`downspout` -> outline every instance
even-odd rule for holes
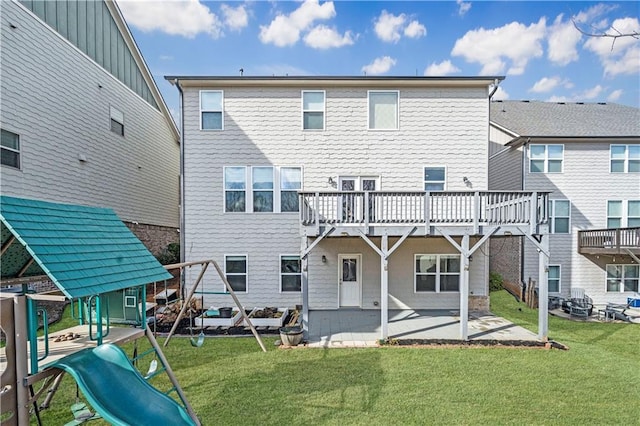
[[[180,262],[184,264],[186,256],[185,253],[186,249],[185,216],[185,163],[184,157],[185,155],[184,126],[184,94],[177,78],[170,82],[175,85],[179,92],[179,101],[180,121],[179,125],[180,131],[180,230]],[[185,279],[184,274],[181,273],[180,278],[181,286],[180,286],[183,292],[185,291]],[[180,295],[184,298],[184,294]]]
[[[530,142],[530,136],[524,143],[522,147],[522,161],[521,174],[522,172],[521,181],[521,190],[525,191],[526,187],[526,163],[527,157],[526,152],[528,145]],[[524,238],[520,237],[520,267],[521,283],[525,283],[524,277],[525,247],[525,243]]]
[[[494,87],[492,91],[491,92],[488,97],[489,101],[490,101],[492,97],[498,89],[500,80],[499,79],[495,79],[494,82]]]

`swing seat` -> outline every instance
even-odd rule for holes
[[[190,339],[190,342],[193,347],[201,347],[203,344],[205,339],[205,335],[203,331],[201,331],[197,339],[194,337]]]

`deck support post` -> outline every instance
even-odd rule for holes
[[[540,243],[541,247],[539,250],[539,264],[538,279],[539,287],[538,307],[539,319],[538,336],[541,341],[546,342],[548,339],[548,286],[549,242],[549,234],[542,234]]]
[[[26,383],[26,379],[28,376],[29,361],[28,348],[28,331],[27,322],[23,319],[27,318],[27,299],[25,295],[14,296],[14,302],[13,311],[14,311],[15,355],[16,383],[15,382],[18,412],[16,417],[19,425],[29,425],[29,389]],[[37,356],[37,346],[36,348],[36,358]],[[38,373],[33,371],[32,374]]]
[[[301,280],[302,312],[302,321],[303,335],[305,339],[308,339],[309,331],[309,296],[308,273],[308,262],[307,241],[307,237],[303,235],[301,242],[301,248],[300,250],[303,255],[301,257]]]
[[[460,339],[464,341],[468,341],[468,319],[469,305],[468,301],[469,295],[469,234],[462,235],[461,248],[461,258],[462,262],[460,280]]]
[[[388,259],[387,255],[388,249],[388,236],[386,232],[381,239],[381,251],[384,255],[381,255],[381,339],[385,341],[388,337]]]

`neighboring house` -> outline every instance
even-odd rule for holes
[[[2,59],[0,63],[1,121],[1,193],[5,195],[67,203],[113,208],[118,215],[154,253],[158,253],[171,242],[178,242],[179,212],[179,133],[144,61],[115,3],[111,1],[78,0],[62,1],[25,1],[1,1],[0,6]]]
[[[488,237],[496,233],[544,235],[547,219],[535,209],[546,204],[546,195],[515,192],[488,194],[487,160],[490,86],[500,81],[501,77],[211,77],[165,76],[180,90],[183,122],[183,209],[182,240],[186,261],[211,258],[219,262],[243,305],[250,307],[302,305],[306,322],[309,310],[334,310],[344,308],[381,310],[382,338],[386,338],[388,309],[434,309],[461,310],[461,338],[466,339],[467,310],[488,310]],[[225,290],[221,282],[210,272],[205,279],[205,305],[230,306],[230,296],[206,294]]]
[[[640,253],[640,109],[608,103],[578,103],[523,101],[491,102],[489,188],[497,190],[551,190],[549,206],[550,226],[549,294],[566,298],[584,291],[596,304],[617,303],[622,304],[639,292],[640,269],[638,257]],[[492,268],[527,282],[537,277],[536,248],[529,244],[510,246],[495,240],[492,244]],[[515,250],[522,253],[521,271],[515,273],[500,265],[500,257]]]

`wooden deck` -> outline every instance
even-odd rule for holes
[[[633,227],[629,228],[620,228],[589,230],[579,231],[578,238],[578,252],[582,254],[627,254],[632,253],[637,255],[640,254],[640,227]]]
[[[484,235],[484,228],[500,226],[503,231],[509,232],[513,235],[521,235],[526,232],[538,235],[540,226],[548,224],[548,192],[513,191],[509,192],[487,191],[433,191],[405,192],[355,191],[353,192],[300,192],[300,221],[303,235],[310,236],[321,235],[328,226],[338,230],[333,235],[357,235],[361,232],[367,235],[402,235],[408,228],[415,227],[414,235],[438,235],[445,228],[449,234]]]

